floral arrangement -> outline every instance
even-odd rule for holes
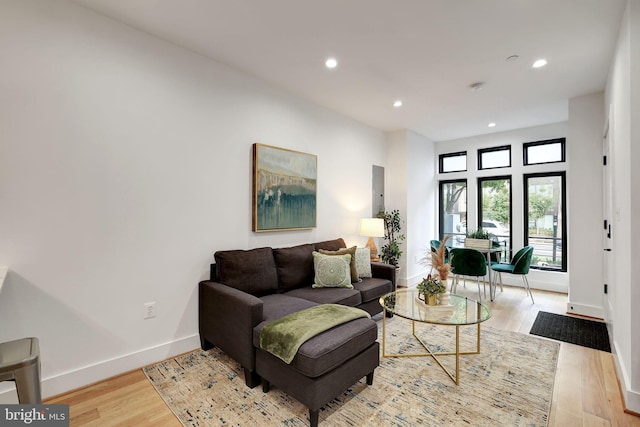
[[[430,274],[420,282],[417,287],[419,293],[425,295],[435,295],[440,294],[446,292],[446,285],[440,280],[436,277],[432,277]]]
[[[450,273],[451,265],[449,259],[449,263],[445,262],[446,241],[452,236],[448,235],[447,234],[441,242],[436,252],[429,251],[431,258],[431,266],[438,272],[438,276],[441,280],[446,281]]]

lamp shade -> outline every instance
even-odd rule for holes
[[[384,226],[384,220],[381,218],[362,218],[360,224],[360,230],[359,234],[362,236],[377,237],[384,237],[385,233]]]

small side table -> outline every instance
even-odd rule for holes
[[[34,337],[30,337],[2,343],[0,343],[0,381],[15,381],[19,404],[41,404],[40,365],[39,344],[38,339]]]

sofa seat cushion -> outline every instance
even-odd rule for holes
[[[289,366],[307,377],[315,378],[334,369],[363,351],[375,342],[377,338],[377,324],[369,318],[360,318],[335,327],[319,334],[305,342],[300,348]],[[253,340],[254,346],[259,349],[259,341],[260,331],[269,322],[265,321],[254,327]]]
[[[361,281],[353,284],[354,288],[361,293],[361,298],[363,303],[378,299],[383,296],[393,291],[391,281],[386,279],[374,278],[363,278]]]
[[[263,302],[263,322],[269,322],[278,319],[292,313],[311,307],[318,305],[318,304],[311,301],[282,294],[273,294],[271,295],[267,295],[260,298]]]
[[[357,306],[362,303],[361,294],[358,290],[347,288],[313,288],[310,286],[307,287],[295,289],[285,293],[285,295],[300,298],[320,304],[340,304],[350,306]]]
[[[314,274],[314,266],[312,254],[314,248],[314,244],[305,244],[287,248],[277,248],[273,250],[280,285],[279,292],[285,292],[300,287],[307,286],[313,282]]]
[[[216,263],[216,274],[219,282],[231,287],[235,288],[258,297],[273,293],[277,293],[278,289],[278,279],[276,267],[272,249],[268,247],[249,250],[239,250],[217,251],[214,255]]]

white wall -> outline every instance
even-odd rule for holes
[[[637,186],[640,181],[640,151],[638,141],[640,137],[640,122],[638,118],[640,111],[640,52],[637,48],[640,44],[640,4],[636,1],[629,1],[622,21],[618,40],[605,92],[606,110],[612,112],[609,118],[613,191],[613,282],[612,323],[614,359],[624,399],[629,410],[640,413],[640,328],[640,312],[637,308],[640,303],[640,289],[638,282],[640,275],[640,265],[634,255],[637,251],[637,243],[640,238],[640,225],[637,220],[640,216],[640,195]]]
[[[407,285],[411,286],[420,282],[431,269],[424,265],[421,260],[426,256],[430,260],[430,249],[429,240],[437,238],[437,234],[433,234],[433,224],[437,223],[437,181],[434,169],[437,162],[435,155],[435,144],[429,139],[419,134],[407,131],[408,155],[406,162],[408,174],[407,189],[407,228],[408,232],[407,241],[407,255],[406,259],[407,267],[406,277]]]
[[[602,139],[604,128],[604,92],[572,98],[569,102],[569,113],[567,146],[568,172],[567,176],[568,190],[568,265],[570,277],[569,296],[566,311],[599,318],[604,318],[603,283],[603,215],[602,146]]]
[[[406,161],[408,149],[407,136],[407,130],[401,130],[393,132],[386,133],[387,148],[386,157],[388,166],[385,170],[385,210],[389,212],[397,209],[399,212],[403,221],[402,227],[403,227],[402,233],[407,235],[407,182],[408,176],[406,166]],[[397,286],[407,286],[406,279],[407,251],[406,240],[401,243],[400,247],[403,252],[398,264],[399,269],[396,274],[396,278]]]
[[[0,295],[0,341],[34,335],[41,339],[44,396],[50,396],[197,347],[197,285],[207,274],[215,250],[286,245],[342,237],[349,243],[365,244],[366,238],[358,235],[359,218],[371,216],[371,164],[386,166],[385,134],[282,92],[220,64],[137,31],[68,2],[5,0],[0,7],[0,131],[0,264],[10,268]],[[316,154],[318,158],[318,225],[314,230],[252,234],[251,230],[251,144],[258,142]],[[157,318],[143,321],[143,302],[157,302]],[[0,389],[0,401],[15,401],[14,389],[6,383]]]
[[[528,142],[566,137],[568,126],[566,122],[495,133],[453,140],[437,142],[435,156],[445,153],[461,151],[467,151],[467,171],[436,175],[438,180],[444,180],[467,179],[467,229],[477,229],[477,178],[504,175],[512,175],[512,227],[511,231],[512,243],[514,250],[522,247],[524,242],[524,229],[523,218],[524,212],[522,187],[524,173],[565,171],[567,167],[566,164],[560,163],[523,167],[522,143]],[[477,166],[477,149],[499,146],[511,145],[511,167],[478,171]],[[528,277],[531,288],[550,290],[567,293],[569,284],[569,273],[535,270],[531,270]],[[520,278],[507,275],[503,275],[503,281],[508,284],[523,286]],[[434,234],[438,235],[437,224],[436,220]],[[567,222],[571,225],[571,216]]]
[[[640,192],[638,185],[640,180],[640,134],[640,2],[636,0],[629,0],[630,43],[633,47],[630,51],[630,78],[631,82],[630,91],[631,102],[629,107],[630,111],[630,153],[629,160],[631,164],[630,188],[631,190],[630,199],[631,210],[629,214],[631,249],[636,251],[640,236]],[[640,327],[640,311],[638,307],[640,300],[640,263],[631,261],[630,266],[629,298],[631,318],[630,325],[635,325],[631,329],[631,357],[630,361],[631,369],[631,391],[626,396],[628,408],[640,414]]]
[[[433,225],[436,221],[435,210],[436,206],[437,184],[434,173],[435,158],[433,141],[408,129],[387,133],[387,139],[388,145],[387,156],[388,167],[386,171],[387,194],[392,194],[385,199],[386,210],[399,209],[404,221],[403,230],[406,238],[401,247],[404,252],[399,263],[400,269],[397,274],[397,281],[399,286],[411,286],[417,284],[424,276],[427,270],[420,262],[429,246],[429,242],[433,237]]]

